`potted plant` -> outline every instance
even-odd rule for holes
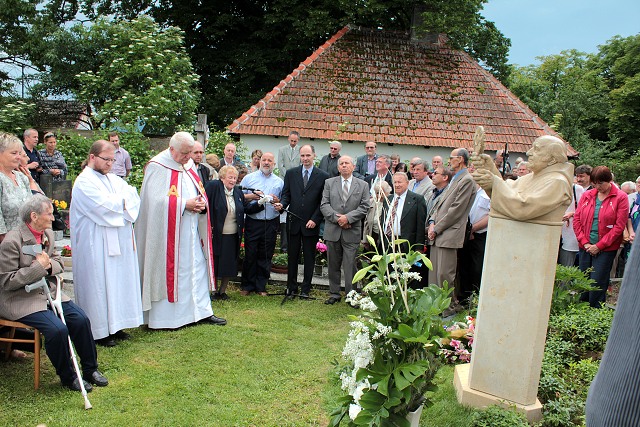
[[[408,284],[413,280],[420,280],[419,274],[411,271],[411,266],[420,261],[431,269],[431,262],[425,255],[412,249],[405,253],[390,251],[379,251],[373,240],[368,236],[369,242],[375,251],[369,259],[370,264],[357,272],[353,279],[354,283],[364,278],[365,285],[361,294],[353,291],[347,296],[347,301],[362,308],[362,314],[355,316],[342,354],[347,363],[340,372],[341,388],[347,393],[339,401],[340,405],[332,414],[330,426],[346,425],[351,426],[414,426],[424,405],[429,407],[431,403],[425,392],[435,390],[433,379],[441,363],[439,342],[446,334],[440,314],[449,306],[451,291],[446,284],[441,288],[435,285],[416,290],[409,288]],[[399,239],[394,242],[394,247],[408,241]]]
[[[272,262],[271,271],[277,273],[287,273],[288,267],[288,257],[287,253],[279,253],[274,255],[272,258]]]

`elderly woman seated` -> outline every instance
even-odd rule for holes
[[[97,354],[89,320],[85,313],[66,296],[62,294],[62,304],[66,325],[56,316],[48,305],[47,297],[42,290],[25,291],[25,286],[63,272],[62,260],[59,253],[54,252],[54,240],[51,228],[53,217],[53,207],[50,200],[41,194],[37,194],[25,201],[20,210],[20,217],[23,223],[18,227],[8,232],[0,245],[0,316],[10,320],[16,320],[38,329],[44,335],[46,352],[61,380],[63,386],[75,391],[81,391],[80,380],[72,367],[68,337],[70,336],[80,357],[85,391],[91,391],[92,385],[106,386],[109,381],[98,371]],[[52,283],[47,284],[55,296],[56,286]]]

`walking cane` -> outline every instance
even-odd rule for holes
[[[57,283],[55,300],[52,299],[50,290],[45,278],[41,278],[40,281],[30,285],[26,285],[25,288],[26,292],[30,292],[35,289],[42,288],[55,315],[59,317],[66,327],[66,323],[61,302],[62,290],[62,280],[59,276],[55,276]],[[73,365],[77,376],[84,402],[85,411],[93,408],[88,398],[81,373],[78,364],[74,348],[70,337],[68,333],[68,344]]]

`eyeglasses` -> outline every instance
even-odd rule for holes
[[[97,157],[107,162],[107,163],[111,163],[115,162],[115,158],[105,158],[101,156],[97,155],[95,156]]]
[[[49,132],[44,135],[43,139],[51,138],[52,137],[56,138],[56,134],[52,133],[53,132]]]
[[[377,147],[364,147],[367,149],[374,149]]]
[[[433,172],[431,175],[433,176],[438,175],[443,175],[443,173]]]

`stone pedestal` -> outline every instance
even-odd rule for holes
[[[468,374],[456,370],[456,389],[459,402],[473,406],[483,406],[504,401],[511,402],[522,408],[531,407],[533,419],[538,406],[537,393],[554,282],[561,225],[542,225],[490,217],[472,358],[470,366]]]
[[[531,424],[538,422],[542,419],[542,405],[540,401],[536,399],[536,402],[532,405],[522,405],[514,402],[499,398],[490,394],[475,390],[469,387],[469,382],[470,364],[462,364],[455,367],[454,376],[454,385],[459,403],[465,406],[480,408],[496,405],[508,408],[514,407],[519,412],[523,413]]]

